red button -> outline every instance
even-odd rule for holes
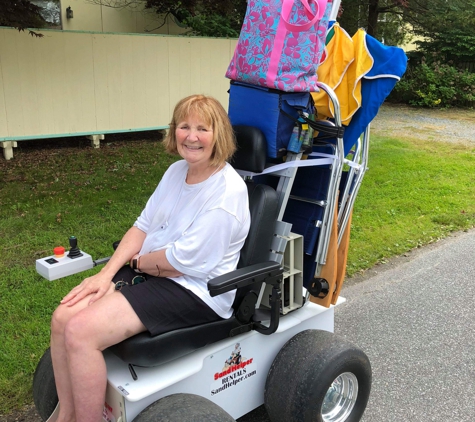
[[[65,252],[65,248],[61,246],[57,247],[55,247],[53,251],[54,251],[54,255],[59,258],[64,256]]]

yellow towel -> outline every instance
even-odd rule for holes
[[[373,66],[374,61],[367,48],[365,40],[366,40],[366,31],[360,28],[353,37],[354,53],[354,60],[349,67],[346,75],[347,85],[347,92],[336,93],[340,101],[346,101],[345,107],[346,111],[344,122],[345,126],[349,124],[352,116],[362,106],[361,83],[362,78],[370,71]]]
[[[343,79],[349,66],[354,61],[354,54],[353,41],[346,31],[340,27],[336,22],[329,31],[326,38],[326,44],[324,52],[324,59],[317,68],[318,81],[323,82],[334,90],[339,86]],[[311,94],[314,100],[319,119],[333,117],[333,113],[330,107],[330,102],[327,94],[322,90],[319,92],[312,92]]]
[[[365,74],[369,72],[373,65],[373,60],[365,44],[365,32],[362,28],[351,38],[345,30],[335,23],[327,35],[325,60],[319,66],[317,70],[318,80],[326,84],[334,90],[340,104],[341,116],[343,124],[348,125],[353,115],[361,106],[361,80]],[[333,106],[329,98],[324,92],[312,93],[317,110],[318,118],[334,118]]]

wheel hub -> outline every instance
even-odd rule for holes
[[[358,381],[355,375],[349,372],[346,372],[341,374],[333,381],[324,398],[322,406],[322,417],[324,422],[342,422],[347,420],[351,413],[355,405],[358,394]]]

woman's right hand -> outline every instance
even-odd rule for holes
[[[125,263],[129,261],[131,257],[139,252],[146,236],[146,233],[135,227],[131,227],[125,234],[111,258],[100,272],[83,280],[79,285],[74,288],[59,302],[68,306],[73,306],[85,297],[90,296],[89,305],[95,302],[101,298],[108,292],[112,292],[114,288],[112,281],[113,277]]]
[[[106,294],[111,288],[112,279],[101,272],[83,280],[79,285],[75,287],[62,299],[60,303],[68,306],[72,306],[87,296],[91,296],[88,306],[90,305],[98,300]]]

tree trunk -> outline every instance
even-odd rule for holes
[[[379,0],[370,0],[369,2],[368,15],[368,24],[367,33],[372,36],[375,37],[377,30],[378,18],[379,12],[378,10]]]

